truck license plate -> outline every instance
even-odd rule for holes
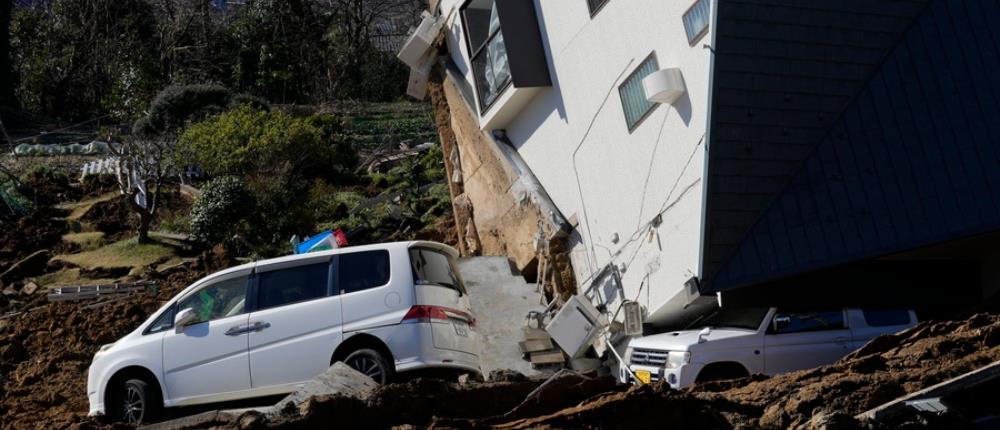
[[[641,384],[649,384],[651,381],[651,372],[644,370],[637,370],[634,372],[636,377]]]
[[[458,321],[452,321],[457,335],[464,337],[468,337],[468,324],[464,322]]]

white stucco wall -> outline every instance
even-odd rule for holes
[[[582,242],[572,249],[574,269],[581,287],[586,287],[606,263],[627,264],[622,279],[628,299],[637,299],[658,320],[667,310],[663,304],[683,290],[683,283],[699,273],[705,145],[711,52],[702,45],[710,43],[712,29],[693,46],[688,44],[681,17],[694,1],[612,0],[592,18],[584,1],[535,0],[554,86],[539,91],[502,127],[564,215],[579,220],[578,231]],[[686,83],[688,93],[672,105],[660,105],[631,133],[627,130],[617,86],[653,51],[661,68],[680,67]],[[452,59],[472,82],[458,11],[447,29]],[[662,210],[662,225],[651,230],[647,224]],[[442,10],[446,13],[461,0],[442,0]],[[491,109],[502,109],[502,101]]]

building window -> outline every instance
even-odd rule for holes
[[[634,130],[643,119],[652,111],[656,104],[648,101],[642,83],[642,79],[659,69],[655,55],[651,54],[631,73],[619,87],[619,91],[627,125],[630,132]]]
[[[462,12],[473,71],[481,111],[485,111],[492,104],[511,82],[511,77],[506,48],[500,26],[499,18],[494,0],[473,0],[466,4]]]
[[[710,16],[710,4],[709,0],[698,0],[683,14],[683,23],[689,43],[693,45],[696,42],[707,32]]]
[[[609,0],[587,0],[588,5],[590,13],[592,17],[602,8],[607,4]]]

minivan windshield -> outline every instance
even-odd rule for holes
[[[410,248],[410,258],[415,284],[420,285],[432,284],[442,286],[453,289],[462,294],[466,293],[464,286],[452,259],[445,253],[427,248],[418,248]]]
[[[708,317],[698,322],[690,328],[711,327],[720,327],[739,328],[753,330],[757,330],[770,309],[766,307],[724,307]]]

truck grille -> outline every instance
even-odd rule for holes
[[[642,349],[634,349],[631,354],[630,363],[633,365],[642,365],[660,367],[665,367],[666,365],[668,353],[667,351],[661,351]]]

